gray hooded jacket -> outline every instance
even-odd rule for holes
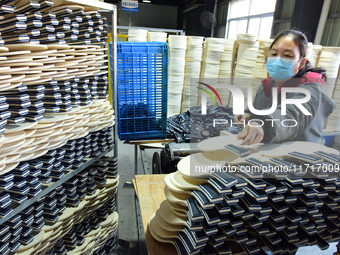
[[[263,127],[264,131],[264,138],[262,142],[267,143],[279,143],[287,141],[307,141],[317,143],[324,144],[324,140],[322,136],[322,132],[326,119],[333,111],[336,105],[334,101],[323,92],[323,87],[324,83],[321,77],[321,74],[311,72],[304,75],[300,78],[294,78],[285,83],[283,87],[298,87],[306,89],[311,92],[311,98],[308,102],[301,104],[313,115],[306,115],[294,104],[287,104],[286,115],[281,115],[281,101],[280,90],[278,90],[278,104],[276,110],[271,114],[262,116],[251,114],[248,109],[245,111],[251,115],[249,119],[261,119],[264,123]],[[270,109],[272,105],[272,93],[271,91],[274,85],[274,80],[268,78],[263,81],[256,94],[253,105],[256,110]],[[296,121],[297,125],[294,127],[285,127],[281,124],[281,120],[292,119]],[[301,93],[287,93],[287,99],[294,99],[305,98],[305,95]],[[294,126],[294,122],[285,121],[285,126]],[[274,121],[267,121],[269,120],[276,120]]]

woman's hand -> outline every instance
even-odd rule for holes
[[[244,126],[240,124],[236,124],[239,122],[242,122],[242,124],[244,120],[245,122],[250,116],[250,114],[246,113],[242,114],[239,114],[234,116],[234,121],[237,126]]]
[[[242,139],[243,141],[241,145],[249,145],[258,143],[262,141],[263,139],[264,134],[263,129],[261,126],[252,126],[246,125],[243,130],[243,131],[238,134],[237,137],[238,139]]]

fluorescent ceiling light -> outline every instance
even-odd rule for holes
[[[151,1],[149,0],[144,0],[141,2],[146,3],[151,3]]]

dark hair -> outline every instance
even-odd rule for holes
[[[292,30],[287,30],[282,32],[278,35],[276,37],[269,47],[270,50],[274,44],[282,37],[290,35],[293,39],[295,44],[298,46],[301,58],[307,57],[306,56],[306,54],[308,45],[308,41],[306,35],[300,31],[291,29]],[[304,67],[300,70],[299,74],[304,74],[308,72],[314,72],[322,74],[322,77],[325,81],[327,78],[326,71],[327,70],[320,67],[313,67],[308,59],[307,59]]]

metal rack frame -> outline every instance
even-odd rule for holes
[[[95,157],[90,159],[81,166],[78,168],[74,170],[69,170],[70,172],[63,177],[58,181],[53,183],[49,186],[42,190],[38,195],[34,196],[15,208],[11,214],[8,217],[0,219],[0,225],[4,223],[34,203],[62,184],[67,181],[86,168],[102,157],[106,155],[108,152],[112,150],[112,148],[109,149],[101,153],[97,156]]]
[[[113,138],[114,136],[114,145],[110,148],[105,151],[100,153],[99,155],[89,159],[82,165],[78,168],[74,170],[72,169],[68,171],[70,172],[56,182],[43,189],[38,195],[31,198],[27,200],[23,203],[13,209],[13,211],[10,215],[5,218],[0,218],[0,225],[11,219],[14,216],[21,212],[25,209],[56,188],[92,164],[96,161],[113,150],[114,156],[117,156],[117,150],[118,152],[117,143],[117,135],[116,126],[115,124]],[[112,73],[111,78],[112,89],[113,93],[112,97],[115,98],[116,84],[116,55],[117,15],[117,7],[111,4],[99,1],[87,0],[66,0],[69,2],[77,4],[84,5],[92,7],[99,8],[99,12],[103,10],[112,12],[112,42],[113,52],[112,50],[113,58],[113,71],[109,69]],[[116,109],[116,103],[114,99],[113,109]]]
[[[185,35],[185,32],[183,30],[171,29],[159,28],[143,27],[138,27],[122,26],[117,26],[117,29],[122,29],[126,30],[131,29],[140,29],[153,31],[162,32],[166,32],[173,33],[181,35]]]
[[[117,48],[116,50],[117,36],[117,6],[115,5],[104,2],[97,0],[98,1],[90,0],[66,0],[69,2],[93,7],[97,7],[100,8],[99,13],[102,9],[102,11],[107,11],[112,12],[112,32],[111,30],[112,36],[112,44],[113,64],[112,62],[113,69],[111,73],[112,95],[113,100],[114,104],[114,110],[118,109],[117,108],[117,103],[115,99],[116,97],[116,83],[117,79],[116,64]],[[114,128],[114,141],[115,141],[113,149],[114,156],[117,156],[118,151],[117,146],[117,125],[115,125]]]
[[[113,69],[110,76],[111,77],[112,91],[112,96],[114,104],[113,107],[115,111],[117,109],[116,94],[117,89],[116,85],[117,77],[116,67],[117,63],[116,62],[117,50],[116,46],[117,40],[117,6],[115,5],[104,2],[97,0],[66,0],[69,2],[77,4],[100,8],[99,11],[105,11],[112,12],[112,28],[111,32],[112,36],[112,46],[113,64],[112,62]],[[113,152],[115,157],[117,157],[118,153],[117,142],[117,125],[114,125],[114,143]]]

